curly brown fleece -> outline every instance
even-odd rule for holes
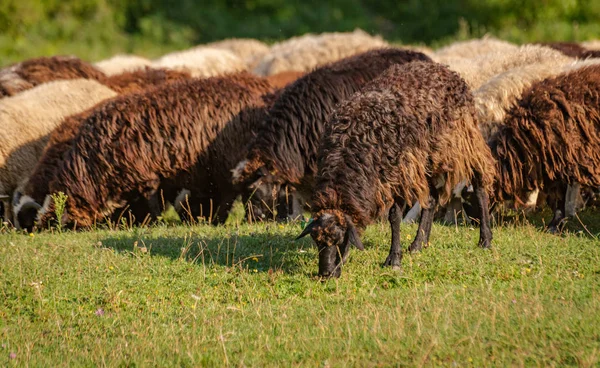
[[[45,197],[49,192],[49,183],[53,179],[65,152],[72,146],[73,142],[81,127],[88,117],[93,114],[95,109],[102,109],[104,105],[110,104],[113,100],[107,100],[81,113],[68,117],[50,134],[48,142],[40,159],[37,164],[24,189],[23,194],[28,195],[41,205]],[[147,69],[124,73],[106,78],[106,84],[114,90],[121,93],[138,92],[170,82],[190,78],[189,73],[159,69]]]
[[[453,188],[463,180],[470,181],[476,171],[481,174],[484,187],[490,190],[494,179],[494,163],[488,147],[478,130],[474,102],[469,88],[459,75],[440,64],[420,62],[415,62],[402,65],[394,65],[352,97],[338,105],[322,140],[312,209],[313,213],[340,211],[349,216],[358,228],[363,228],[386,211],[392,203],[402,201],[413,204],[417,200],[423,204],[429,203],[430,190],[441,177],[445,184],[439,190],[440,202],[444,203],[451,195]]]
[[[592,65],[539,82],[526,91],[520,101],[510,109],[504,121],[504,125],[489,143],[493,154],[497,160],[499,177],[496,193],[499,199],[509,199],[513,197],[521,203],[526,202],[525,193],[537,188],[542,189],[556,183],[564,184],[577,182],[584,186],[600,186],[600,65]]]
[[[287,87],[270,110],[268,121],[260,130],[247,158],[248,162],[245,169],[240,173],[239,182],[244,182],[253,176],[255,169],[266,166],[269,172],[274,172],[281,182],[294,184],[301,190],[309,193],[312,186],[312,180],[317,168],[317,152],[322,134],[334,107],[357,91],[366,83],[375,78],[391,65],[407,63],[413,61],[430,61],[429,57],[419,52],[392,48],[368,51],[316,69]]]
[[[204,151],[220,130],[241,110],[259,102],[262,95],[271,92],[272,88],[265,80],[247,73],[240,73],[227,76],[170,83],[143,93],[122,96],[102,106],[87,117],[71,147],[65,154],[55,179],[50,184],[50,193],[62,191],[68,196],[66,207],[70,225],[75,224],[79,227],[87,227],[138,196],[149,197],[155,193],[162,180],[174,177],[184,171],[191,169],[196,163],[200,153]],[[47,212],[41,216],[41,226],[45,227],[54,214]]]
[[[90,64],[71,56],[55,56],[51,57],[43,57],[31,59],[3,68],[0,72],[0,98],[13,95],[36,86],[50,81],[59,80],[84,78],[85,79],[94,79],[102,82],[106,76],[101,71]]]

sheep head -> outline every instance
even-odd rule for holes
[[[233,184],[240,187],[240,191],[246,207],[251,209],[252,217],[258,220],[266,218],[268,214],[273,212],[276,206],[277,199],[282,183],[277,174],[276,170],[269,170],[266,164],[259,159],[242,160],[232,171],[232,180]]]
[[[13,212],[15,219],[15,226],[20,229],[26,229],[29,233],[33,232],[34,227],[37,216],[39,211],[41,207],[34,199],[27,195],[23,195],[20,191],[16,191],[13,196]]]
[[[362,250],[365,248],[360,240],[359,234],[350,217],[337,210],[325,210],[319,212],[314,216],[314,220],[306,226],[304,230],[296,239],[299,239],[310,234],[318,247],[319,257],[319,277],[324,278],[339,277],[341,274],[341,268],[347,257],[349,250],[351,244]]]

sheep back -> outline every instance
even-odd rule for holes
[[[259,131],[248,156],[246,165],[238,168],[234,174],[234,179],[241,182],[251,177],[254,171],[263,166],[280,177],[282,181],[311,188],[310,177],[316,172],[317,152],[322,134],[331,112],[338,103],[344,100],[360,89],[364,84],[376,77],[391,65],[405,63],[417,60],[430,61],[428,57],[421,53],[408,50],[390,48],[375,50],[344,59],[317,69],[299,79],[284,90],[268,113],[268,121]],[[302,183],[306,175],[310,178]]]

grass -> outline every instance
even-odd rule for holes
[[[385,223],[369,226],[363,238],[367,251],[353,251],[340,279],[321,283],[316,280],[317,258],[310,239],[293,242],[301,226],[268,224],[249,225],[232,222],[227,226],[167,226],[86,232],[41,233],[30,236],[6,230],[0,237],[0,366],[387,366],[592,366],[600,364],[600,215],[588,212],[581,215],[587,230],[572,221],[566,233],[559,236],[542,233],[539,217],[528,222],[521,219],[495,227],[494,249],[487,251],[476,248],[478,229],[434,225],[430,246],[419,254],[405,255],[401,272],[380,267],[388,252],[389,230]],[[405,248],[417,229],[413,225],[402,228]]]

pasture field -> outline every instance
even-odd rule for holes
[[[488,251],[477,248],[478,228],[434,224],[430,246],[420,253],[405,255],[401,272],[381,267],[389,248],[389,230],[386,223],[371,225],[364,234],[365,252],[353,251],[340,279],[323,282],[316,281],[317,259],[311,238],[293,242],[301,225],[231,223],[221,227],[168,225],[118,230],[100,229],[90,232],[45,232],[27,235],[5,229],[0,236],[0,366],[310,366],[314,367],[367,366],[598,366],[600,359],[600,218],[597,211],[580,214],[586,230],[574,219],[562,235],[545,234],[539,217],[519,219],[495,227],[494,248]],[[405,248],[414,235],[416,225],[401,228]]]

